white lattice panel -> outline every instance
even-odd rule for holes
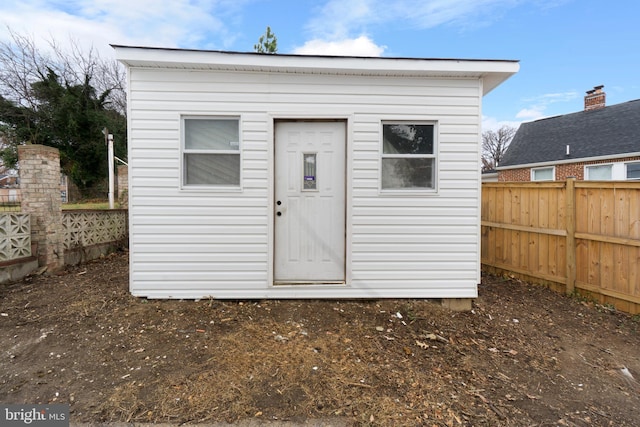
[[[82,246],[82,247],[109,242],[116,241],[125,238],[127,233],[127,217],[126,212],[120,211],[103,211],[97,212],[93,211],[91,212],[63,212],[63,225],[65,237],[64,245],[66,249]]]
[[[16,213],[2,213],[0,216],[0,261],[6,261],[31,256],[30,218],[28,214]]]

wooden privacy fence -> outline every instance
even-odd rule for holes
[[[576,291],[595,298],[601,303],[614,305],[618,309],[634,314],[640,313],[640,182],[580,181],[570,179],[564,182],[484,183],[482,189],[482,238],[481,259],[484,270],[495,273],[512,272],[528,280],[538,282],[569,293]]]

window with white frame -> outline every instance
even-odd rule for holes
[[[383,131],[381,161],[381,190],[432,190],[436,188],[436,159],[437,147],[435,123],[386,122],[382,124]]]
[[[553,181],[555,178],[555,169],[552,165],[551,167],[535,168],[531,170],[531,181]]]
[[[601,165],[593,165],[585,166],[585,180],[612,180],[612,176],[613,166],[612,164],[603,164]]]
[[[626,166],[626,179],[629,180],[640,180],[640,162],[635,162],[633,163],[627,163]]]
[[[183,187],[239,187],[241,167],[240,155],[239,118],[217,117],[182,117],[183,152],[182,165]]]

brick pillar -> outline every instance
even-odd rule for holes
[[[128,204],[128,166],[124,165],[118,165],[117,168],[117,199],[119,203],[121,208],[126,208]]]
[[[31,232],[31,239],[38,244],[37,256],[40,267],[46,267],[48,271],[56,271],[64,265],[64,232],[62,222],[60,185],[60,166],[58,149],[41,145],[27,145],[18,147],[20,182],[20,186],[22,198],[21,205],[22,212],[30,214]]]

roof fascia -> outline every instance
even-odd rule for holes
[[[485,60],[365,57],[314,56],[300,55],[271,55],[248,53],[133,47],[113,45],[116,52],[116,59],[130,67],[202,68],[216,70],[248,70],[252,71],[327,74],[434,77],[483,78],[483,95],[489,92],[518,71],[520,66],[517,60]]]

